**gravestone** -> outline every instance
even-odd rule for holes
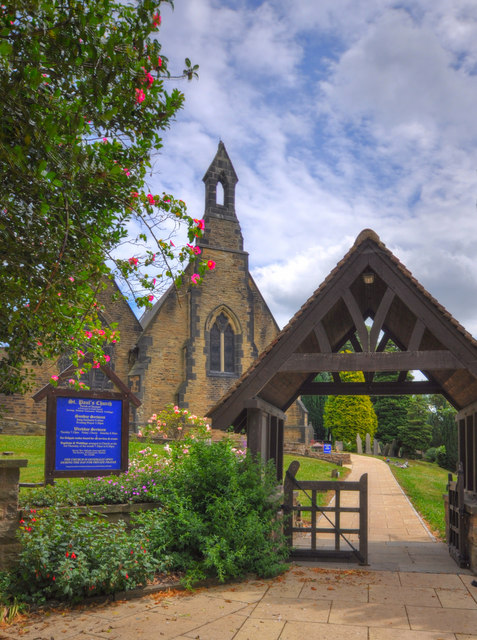
[[[398,451],[398,443],[396,439],[394,439],[391,444],[390,446],[390,450],[388,455],[391,457],[397,457]]]
[[[365,446],[365,453],[369,455],[370,454],[372,453],[371,446],[371,438],[369,433],[366,433]]]
[[[362,442],[361,438],[359,434],[357,434],[356,438],[357,452],[358,454],[362,454],[363,452]]]
[[[378,440],[375,438],[373,442],[373,454],[376,455],[380,455],[381,453],[381,446]]]

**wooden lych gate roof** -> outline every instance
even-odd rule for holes
[[[477,341],[435,300],[381,241],[374,231],[367,229],[360,233],[353,246],[320,286],[248,370],[208,413],[215,427],[225,428],[232,424],[239,429],[244,423],[247,408],[257,407],[257,403],[284,411],[302,394],[317,395],[394,395],[420,393],[441,393],[459,410],[477,401]],[[365,383],[341,382],[339,371],[364,371]],[[399,372],[391,382],[376,382],[373,375],[378,371]],[[313,382],[317,373],[324,371],[331,372],[334,382],[324,383]],[[427,380],[408,381],[406,373],[413,370],[421,370]],[[390,339],[400,348],[399,352],[384,352]],[[337,353],[349,340],[353,346],[354,353]]]

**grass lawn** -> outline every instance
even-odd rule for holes
[[[441,538],[445,537],[444,503],[442,497],[446,490],[448,472],[434,464],[409,460],[409,468],[403,469],[391,464],[391,470],[417,510],[435,534]],[[20,482],[42,482],[44,471],[44,436],[14,436],[0,435],[0,451],[14,451],[14,458],[23,458],[28,459],[28,467],[21,469]],[[286,470],[292,460],[299,459],[300,466],[297,476],[297,480],[331,480],[331,470],[338,468],[340,472],[340,479],[344,479],[349,472],[346,468],[315,459],[286,454],[284,458],[284,469]],[[144,443],[131,440],[129,446],[130,456],[145,447]],[[318,497],[319,504],[327,504],[328,498],[324,493]],[[305,506],[309,504],[309,500],[304,495],[299,497],[300,502]],[[151,445],[159,450],[162,445]]]
[[[415,508],[428,525],[432,532],[441,539],[445,539],[445,513],[443,495],[446,491],[448,479],[448,471],[438,466],[437,464],[414,460],[409,460],[409,468],[405,469],[389,464],[392,472]],[[391,461],[402,463],[402,460],[391,459]]]

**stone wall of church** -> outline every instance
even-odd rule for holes
[[[187,350],[189,346],[189,316],[190,294],[178,296],[172,288],[158,304],[160,306],[153,319],[145,329],[138,343],[137,359],[130,373],[130,378],[133,382],[132,388],[143,404],[135,411],[135,423],[140,426],[145,423],[152,414],[158,412],[167,404],[171,402],[177,403],[179,389],[184,380],[186,369]]]

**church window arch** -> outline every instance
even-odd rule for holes
[[[237,375],[238,371],[239,350],[239,346],[241,335],[240,325],[234,315],[226,307],[222,306],[210,315],[206,327],[206,335],[208,338],[208,370],[211,375]]]

